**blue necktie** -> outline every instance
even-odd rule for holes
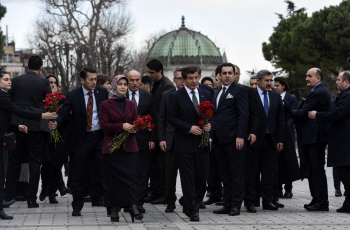
[[[263,92],[264,96],[264,108],[267,118],[268,116],[269,107],[268,103],[267,92]],[[270,133],[269,126],[267,124],[266,132],[264,133]]]

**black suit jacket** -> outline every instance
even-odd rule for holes
[[[198,87],[201,89],[203,89],[211,93],[212,97],[214,96],[214,89],[212,87],[199,83]]]
[[[151,114],[152,96],[152,94],[144,90],[140,89],[139,90],[139,102],[137,106],[137,113],[142,116]],[[138,147],[140,151],[143,150],[148,150],[149,148],[149,141],[151,141],[151,135],[149,131],[140,129],[135,134]],[[129,92],[128,90],[126,97],[129,99]]]
[[[298,109],[298,105],[297,98],[295,96],[288,93],[286,93],[284,99],[285,103],[286,101],[287,103],[291,108],[291,110],[296,110]],[[286,116],[286,120],[288,120],[288,126],[291,127],[294,125],[294,122],[292,118],[288,117],[288,119]]]
[[[56,119],[57,125],[62,125],[65,120],[72,120],[68,126],[65,138],[64,145],[65,150],[72,152],[76,151],[80,145],[83,139],[86,132],[87,122],[87,117],[85,101],[83,90],[81,86],[69,92],[62,107],[59,111]],[[97,85],[94,91],[97,109],[98,114],[99,113],[100,103],[108,98],[108,91],[104,88]],[[102,142],[101,147],[102,149]]]
[[[168,122],[167,113],[167,107],[169,99],[169,95],[177,89],[173,88],[169,90],[168,90],[163,93],[159,115],[158,126],[158,130],[159,142],[162,141],[166,141],[167,149],[169,150],[173,150],[173,141],[175,132],[175,128]]]
[[[259,119],[258,106],[256,101],[257,99],[255,93],[256,95],[254,88],[249,87],[244,85],[242,85],[246,90],[248,94],[249,106],[249,123],[248,134],[252,134],[257,135],[257,131],[259,124]]]
[[[330,134],[328,144],[328,153],[327,166],[331,167],[350,166],[350,151],[349,153],[350,145],[349,139],[350,121],[350,87],[348,89],[340,93],[339,97],[336,98],[335,102],[334,107],[331,111],[325,112],[316,112],[316,120],[317,124],[327,123],[330,122],[329,130]]]
[[[8,130],[13,131],[18,131],[18,124],[12,123],[10,123],[11,119],[11,114],[13,114],[19,117],[29,119],[36,121],[40,121],[41,119],[42,114],[40,113],[27,111],[22,109],[16,105],[11,101],[10,95],[2,90],[0,90],[0,139]],[[2,145],[1,148],[3,147]]]
[[[330,100],[331,102],[330,96],[327,90],[322,84],[318,84],[314,90],[310,92],[305,101],[302,102],[300,109],[296,110],[292,110],[291,115],[295,122],[299,122],[300,132],[297,134],[300,135],[301,144],[306,144],[327,143],[328,139],[328,123],[316,123],[315,120],[309,119],[308,114],[309,111],[326,112],[330,109]]]
[[[212,102],[214,106],[213,130],[214,141],[215,143],[217,139],[221,143],[229,143],[236,142],[236,137],[247,139],[248,133],[249,106],[248,95],[246,89],[242,86],[233,82],[230,86],[226,91],[221,102],[218,108],[216,101],[220,90],[216,91],[213,98]]]
[[[151,113],[153,124],[158,124],[159,111],[161,103],[161,101],[163,93],[164,92],[172,88],[175,88],[173,83],[166,77],[165,78],[164,74],[160,81],[157,90],[154,95],[151,108]],[[158,128],[155,127],[155,129],[153,129],[151,134],[152,136],[152,141],[159,141],[158,138]]]
[[[201,136],[197,136],[190,133],[189,132],[192,126],[194,125],[198,126],[199,119],[201,119],[194,106],[191,99],[187,93],[187,92],[184,86],[183,88],[171,93],[169,96],[168,111],[168,120],[171,125],[176,129],[174,141],[174,152],[179,153],[191,153],[196,152],[199,147]],[[206,101],[212,101],[211,94],[207,91],[200,89],[198,89],[200,99],[199,103]],[[209,151],[209,144],[207,150],[205,151]]]
[[[259,119],[259,125],[257,131],[257,137],[256,142],[252,145],[253,149],[260,149],[263,143],[264,137],[266,130],[268,124],[272,139],[275,146],[277,149],[277,143],[284,143],[285,131],[285,114],[284,109],[281,98],[279,93],[272,91],[268,91],[270,104],[269,108],[268,117],[266,115],[263,104],[257,89],[254,89],[256,97],[256,102],[258,107]]]
[[[10,95],[14,104],[23,109],[29,111],[39,113],[45,112],[43,99],[44,100],[47,94],[51,93],[51,89],[49,81],[37,75],[35,72],[30,71],[25,74],[15,78],[12,81],[12,86],[9,92]],[[12,118],[12,122],[19,124],[26,125],[29,131],[43,131],[50,132],[50,129],[48,127],[48,120],[36,121],[25,119],[14,115]]]

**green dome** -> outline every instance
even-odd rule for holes
[[[213,42],[206,36],[198,32],[187,29],[184,24],[184,17],[182,17],[182,25],[179,30],[176,30],[168,33],[159,38],[153,45],[149,52],[147,57],[147,61],[155,58],[160,60],[164,65],[184,65],[188,64],[205,65],[217,65],[222,63],[222,57],[219,50]]]

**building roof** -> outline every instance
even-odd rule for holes
[[[189,29],[185,27],[184,16],[182,16],[182,26],[177,30],[168,33],[160,37],[153,45],[148,53],[147,60],[150,60],[155,58],[160,60],[164,65],[182,65],[186,64],[207,65],[214,65],[221,64],[223,59],[218,47],[206,36],[198,32]]]

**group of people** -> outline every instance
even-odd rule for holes
[[[199,221],[199,210],[211,204],[223,205],[220,209],[214,210],[215,214],[235,216],[240,215],[242,203],[248,213],[256,213],[261,203],[264,210],[277,210],[284,207],[279,198],[293,198],[292,182],[307,177],[312,200],[303,207],[309,211],[329,211],[327,184],[325,170],[325,149],[328,143],[328,166],[335,167],[346,191],[349,192],[350,156],[346,139],[346,129],[350,124],[349,71],[340,72],[336,83],[340,92],[332,107],[329,93],[322,84],[323,76],[319,68],[311,68],[306,75],[306,82],[311,91],[299,106],[296,97],[288,93],[289,85],[284,77],[273,78],[271,72],[263,69],[250,79],[250,87],[239,84],[240,68],[232,63],[223,63],[216,68],[214,81],[209,77],[201,79],[201,68],[193,65],[175,68],[173,72],[173,82],[163,75],[163,64],[155,58],[146,64],[148,76],[143,76],[135,70],[130,70],[125,75],[117,75],[112,80],[90,67],[85,67],[80,71],[81,86],[67,93],[65,100],[60,104],[58,113],[43,113],[45,94],[59,91],[59,81],[51,74],[45,79],[39,76],[42,66],[42,59],[33,55],[28,62],[29,72],[12,80],[6,72],[1,71],[0,92],[0,141],[5,132],[12,131],[16,134],[16,150],[9,154],[4,197],[4,172],[2,150],[0,150],[0,219],[11,219],[3,210],[15,202],[16,187],[22,163],[28,161],[30,170],[29,186],[26,195],[28,208],[40,207],[36,201],[41,170],[42,185],[39,200],[49,199],[50,203],[57,203],[55,193],[59,190],[62,196],[71,191],[72,197],[72,216],[81,216],[81,211],[89,196],[93,206],[105,206],[112,222],[120,221],[118,213],[122,208],[134,219],[141,220],[145,211],[143,203],[166,204],[165,212],[175,211],[177,174],[179,170],[183,196],[178,200],[185,214],[193,221]],[[197,105],[207,101],[212,102],[214,113],[208,124],[200,125],[201,115]],[[155,128],[151,131],[135,128],[133,123],[140,116],[150,115]],[[125,130],[130,133],[125,143],[118,149],[111,151],[110,143]],[[49,137],[49,132],[56,128],[63,138],[63,142],[54,143]],[[67,187],[63,182],[61,168],[69,161]],[[347,195],[343,205],[338,212],[350,213],[350,201]],[[211,133],[206,145],[200,146],[203,132]],[[295,148],[296,140],[300,161],[299,165]],[[209,198],[204,201],[205,193]]]

